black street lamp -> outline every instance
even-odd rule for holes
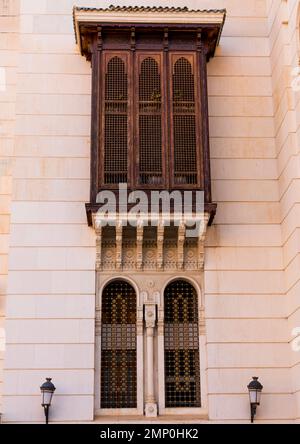
[[[46,424],[48,424],[49,414],[49,409],[51,405],[53,394],[56,388],[55,387],[52,382],[51,383],[52,378],[46,378],[46,382],[44,382],[40,388],[41,389],[42,399],[42,404],[41,404],[44,408],[45,416],[46,420]]]
[[[261,392],[262,392],[263,387],[258,380],[258,377],[253,377],[253,380],[249,383],[247,387],[249,391],[250,404],[251,414],[251,423],[253,423],[254,417],[256,413],[256,409],[258,405],[260,405]]]

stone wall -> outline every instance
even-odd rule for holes
[[[249,410],[247,386],[252,376],[259,376],[264,388],[261,406],[257,412],[257,422],[289,422],[300,416],[300,408],[296,411],[296,400],[299,396],[299,355],[291,352],[291,330],[300,320],[298,287],[299,283],[299,209],[298,198],[299,95],[291,95],[287,68],[296,63],[296,13],[298,1],[262,0],[188,0],[184,3],[191,8],[227,8],[228,15],[216,57],[210,61],[208,68],[213,199],[219,203],[214,225],[208,229],[205,256],[204,286],[207,334],[207,382],[210,421],[249,422]],[[90,65],[80,54],[75,44],[72,19],[73,0],[20,0],[20,17],[3,17],[4,29],[14,33],[19,20],[20,37],[18,70],[16,74],[16,56],[9,50],[2,51],[4,37],[0,33],[0,65],[7,67],[17,85],[14,154],[12,215],[10,227],[9,270],[7,301],[4,420],[9,421],[44,421],[39,399],[39,385],[50,375],[57,387],[52,411],[54,420],[65,421],[93,420],[94,393],[95,233],[87,226],[84,205],[89,199]],[[5,265],[9,224],[10,185],[7,179],[1,189],[1,210],[0,258],[6,276]],[[6,136],[1,132],[0,155],[13,153],[12,130],[15,108],[14,103],[0,110],[8,121]],[[78,0],[77,6],[108,6],[112,1]],[[0,100],[14,102],[13,89],[0,94]],[[167,0],[153,1],[153,5],[170,5]],[[14,1],[1,1],[0,5],[17,5]],[[11,34],[8,45],[14,45],[15,34]],[[174,0],[173,5],[182,6],[182,2]],[[139,1],[140,6],[150,2]]]

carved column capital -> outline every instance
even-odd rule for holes
[[[148,334],[148,328],[149,330],[149,334],[151,334],[153,335],[153,328],[155,327],[156,319],[156,305],[154,304],[145,304],[145,323],[147,330],[147,336]],[[152,334],[151,331],[150,330],[152,330]]]

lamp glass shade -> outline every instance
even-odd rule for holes
[[[248,387],[250,400],[250,403],[253,404],[259,405],[260,403],[261,394],[263,387],[258,380],[258,377],[253,377],[253,380],[249,383]]]
[[[258,393],[256,389],[249,389],[249,393],[250,401],[251,404],[256,404],[260,403],[258,401]]]
[[[46,378],[46,382],[42,384],[41,388],[40,386],[42,397],[42,406],[50,406],[51,404],[53,394],[56,388],[55,387],[51,381],[51,378]]]
[[[54,393],[46,390],[45,390],[43,391],[42,392],[42,405],[44,406],[48,406],[46,405],[50,406],[51,404],[53,394]]]

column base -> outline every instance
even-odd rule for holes
[[[145,416],[148,417],[157,417],[157,404],[155,403],[146,403],[145,406]]]

